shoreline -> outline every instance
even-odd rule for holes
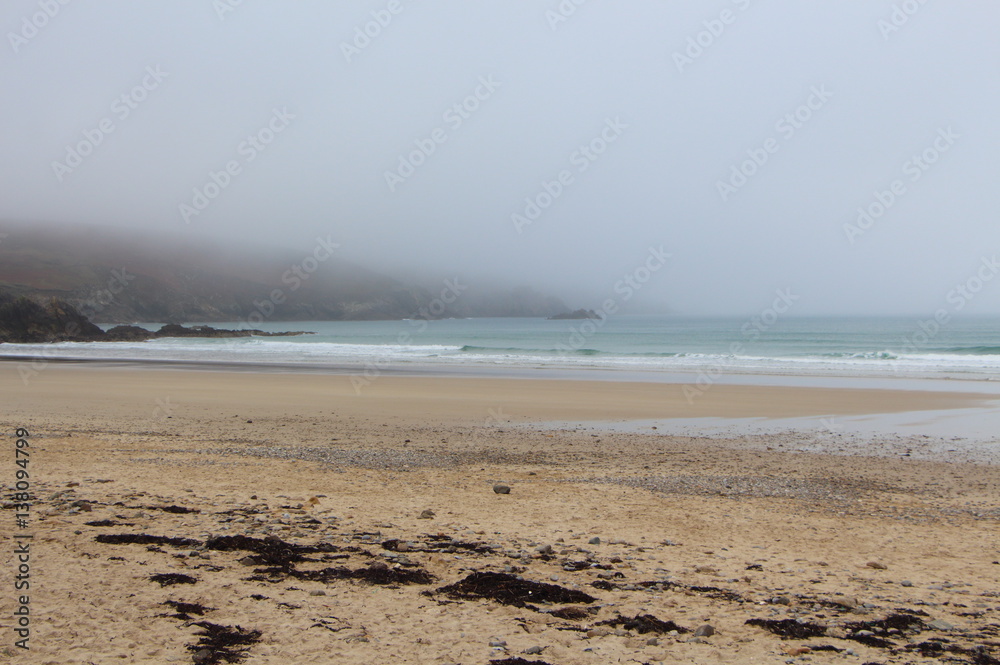
[[[229,366],[154,365],[136,364],[103,366],[95,363],[60,362],[42,366],[23,377],[19,371],[0,372],[0,386],[9,396],[8,407],[17,407],[25,396],[48,400],[60,399],[64,409],[85,398],[88,386],[103,385],[105,394],[92,397],[123,404],[173,393],[181,404],[184,394],[195,394],[213,400],[217,406],[232,409],[243,405],[280,414],[266,396],[278,390],[286,400],[307,404],[338,399],[341,408],[370,415],[382,412],[411,418],[435,411],[452,416],[494,421],[597,421],[714,418],[797,418],[869,415],[993,407],[999,398],[989,393],[921,390],[912,382],[909,389],[764,385],[719,383],[694,390],[692,384],[564,378],[461,375],[363,375],[338,372],[262,371],[235,371]]]
[[[165,370],[273,374],[304,374],[340,376],[378,377],[387,376],[424,378],[523,379],[528,380],[541,379],[689,385],[697,387],[701,370],[632,369],[543,365],[533,366],[513,366],[478,363],[390,363],[380,366],[369,364],[292,363],[136,358],[125,359],[48,356],[42,353],[30,356],[0,354],[0,371],[7,367],[34,375],[49,365],[135,370]],[[948,392],[966,392],[1000,397],[1000,381],[982,376],[899,375],[814,373],[805,371],[792,373],[732,370],[712,378],[713,385],[758,386]]]

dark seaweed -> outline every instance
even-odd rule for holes
[[[423,569],[411,570],[393,568],[383,565],[374,565],[352,570],[345,567],[329,568],[312,571],[291,571],[289,574],[297,579],[308,581],[316,581],[326,583],[339,579],[355,579],[372,584],[380,585],[397,584],[429,584],[435,581],[435,577]]]
[[[188,538],[177,538],[144,534],[100,534],[95,537],[95,541],[104,544],[116,544],[168,545],[178,548],[193,548],[202,545],[201,541]]]
[[[147,506],[146,509],[159,510],[169,513],[177,514],[200,513],[200,510],[174,505],[168,506]]]
[[[750,619],[745,622],[746,624],[761,627],[785,639],[803,639],[825,635],[827,628],[821,625],[808,622],[801,622],[791,619],[776,620],[772,619]]]
[[[524,607],[529,602],[554,603],[566,604],[571,603],[592,603],[597,599],[583,592],[551,584],[528,581],[505,573],[487,572],[475,572],[454,584],[438,588],[437,592],[446,594],[457,599],[474,599],[487,598],[503,604]]]
[[[187,575],[176,573],[167,573],[165,574],[155,574],[150,576],[150,580],[159,583],[162,587],[179,584],[195,584],[198,580],[195,578]]]
[[[591,613],[588,609],[576,607],[565,607],[551,612],[551,615],[558,618],[569,620],[582,620],[590,617]]]
[[[739,594],[733,591],[711,586],[688,586],[688,590],[705,595],[710,598],[735,602],[746,602],[744,598]]]
[[[225,626],[204,621],[193,624],[203,629],[198,634],[200,640],[194,645],[188,645],[188,650],[200,654],[196,661],[205,665],[214,665],[223,661],[230,663],[239,663],[245,659],[250,646],[259,642],[262,634],[260,630],[247,630],[237,626]]]
[[[274,536],[269,536],[263,539],[242,535],[222,536],[210,538],[205,544],[206,548],[218,551],[246,551],[255,553],[248,558],[251,564],[260,565],[279,566],[285,568],[291,568],[293,563],[314,560],[303,556],[309,554],[338,551],[337,547],[331,544],[322,544],[317,546],[297,545],[286,542]]]
[[[173,617],[183,620],[190,620],[190,614],[201,616],[207,611],[213,610],[215,608],[209,608],[196,603],[188,603],[171,600],[166,600],[163,604],[174,608],[177,612]]]
[[[676,624],[672,621],[663,621],[652,615],[637,615],[634,617],[624,617],[619,615],[615,618],[599,622],[594,625],[607,625],[616,627],[620,626],[627,630],[634,630],[642,634],[652,633],[663,634],[673,631],[680,633],[685,633],[690,632],[690,630]]]

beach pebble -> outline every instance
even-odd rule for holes
[[[424,509],[420,514],[417,519],[431,519],[435,517],[435,512],[430,509]]]
[[[509,486],[501,484],[497,484],[492,487],[495,494],[510,494],[511,490]]]
[[[505,648],[507,645],[506,641],[499,639],[495,639],[489,642],[489,647],[500,648]]]
[[[542,654],[544,647],[538,645],[527,648],[522,653],[531,655],[536,654]]]
[[[943,631],[949,631],[954,629],[954,626],[948,622],[941,619],[936,619],[927,623],[928,627],[936,630]]]
[[[703,624],[697,628],[694,632],[694,637],[706,637],[714,635],[716,632],[715,628],[710,624]]]
[[[310,596],[326,596],[326,592],[325,591],[320,589],[321,590],[314,590],[310,592]]]
[[[883,564],[876,561],[870,561],[866,563],[867,567],[878,570],[885,570],[888,568]]]
[[[904,580],[899,583],[899,584],[904,587],[912,587],[913,583],[909,580]]]
[[[212,651],[208,649],[201,649],[193,655],[193,662],[199,664],[208,662],[212,659],[213,655]]]
[[[601,541],[600,537],[595,536],[588,541],[589,544],[594,545],[598,545],[602,542]]]

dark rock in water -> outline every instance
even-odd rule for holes
[[[53,299],[43,306],[25,297],[15,298],[5,293],[0,292],[0,342],[19,343],[40,343],[66,341],[91,341],[98,340],[104,336],[104,331],[92,323],[71,305],[61,300]]]
[[[150,339],[154,336],[153,332],[141,327],[132,325],[119,325],[113,327],[106,332],[104,341],[144,341]]]
[[[302,331],[278,332],[266,332],[255,329],[238,330],[218,329],[208,326],[200,326],[186,327],[175,324],[166,324],[157,331],[150,334],[154,337],[203,337],[208,338],[219,337],[223,338],[236,337],[265,336],[296,336],[314,333]]]
[[[25,297],[15,298],[0,291],[0,343],[44,343],[68,341],[140,341],[163,337],[202,337],[219,338],[261,336],[293,336],[313,333],[301,331],[269,333],[258,330],[235,330],[217,329],[207,326],[186,327],[174,324],[165,325],[155,332],[137,326],[127,325],[116,326],[106,332],[92,322],[72,305],[64,301],[52,299],[44,306]]]
[[[492,487],[495,494],[510,494],[511,490],[509,486],[501,484],[497,484]]]
[[[592,319],[598,319],[602,318],[593,310],[583,309],[579,309],[572,312],[561,313],[548,317],[549,320],[569,320]]]

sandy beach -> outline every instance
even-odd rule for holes
[[[833,663],[1000,662],[999,480],[994,463],[968,464],[941,454],[916,455],[928,442],[914,437],[815,446],[815,433],[697,437],[611,430],[609,423],[674,418],[816,418],[878,414],[970,408],[991,404],[994,396],[962,392],[716,385],[691,403],[677,384],[483,378],[381,376],[358,391],[348,375],[120,368],[52,363],[25,384],[10,363],[0,373],[8,467],[2,477],[5,533],[30,534],[30,653],[14,647],[16,554],[5,546],[1,659],[29,663],[492,663]],[[29,432],[31,504],[27,527],[15,528],[14,444],[17,427]]]

